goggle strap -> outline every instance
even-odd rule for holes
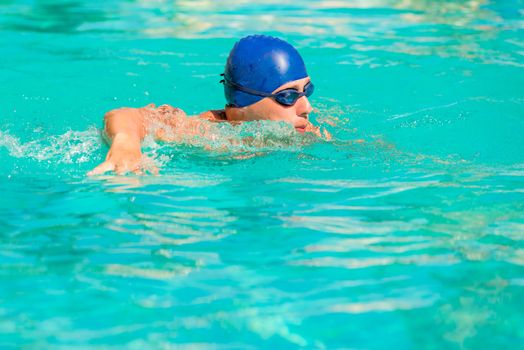
[[[245,87],[229,80],[226,77],[224,80],[225,84],[226,83],[233,86],[234,87],[240,91],[248,93],[257,96],[266,97],[270,97],[273,95],[271,94],[270,94],[255,90]]]

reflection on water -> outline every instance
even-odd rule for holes
[[[103,22],[109,19],[109,12],[105,9],[98,9],[92,6],[88,6],[80,1],[58,1],[54,2],[42,0],[37,0],[30,4],[17,2],[13,2],[13,4],[4,4],[0,3],[1,8],[4,10],[2,16],[6,23],[4,26],[11,30],[18,31],[28,31],[58,33],[73,33],[81,31],[81,26],[87,23],[96,23]]]
[[[81,1],[35,1],[31,6],[16,1],[11,4],[0,4],[4,10],[4,14],[11,24],[8,28],[21,31],[28,30],[56,32],[70,32],[88,30],[107,29],[111,27],[103,22],[112,21],[120,28],[131,32],[143,30],[147,34],[162,36],[222,36],[235,31],[276,31],[290,34],[297,33],[304,35],[328,35],[332,37],[339,35],[347,35],[351,38],[357,38],[361,35],[373,36],[377,34],[390,35],[394,33],[391,29],[404,27],[403,22],[393,25],[394,21],[405,20],[428,24],[445,24],[472,29],[479,24],[496,25],[504,18],[508,17],[506,8],[518,13],[518,5],[503,7],[501,1],[413,1],[409,0],[397,1],[385,0],[363,1],[303,1],[298,5],[286,4],[279,1],[226,1],[218,2],[202,0],[192,1],[183,0],[173,1],[160,0],[152,2],[139,0],[124,2],[110,2],[105,5],[88,4]],[[378,24],[372,31],[362,31],[371,23]],[[145,22],[138,26],[132,18],[136,16]],[[251,16],[256,16],[257,21],[253,22]]]
[[[34,1],[0,1],[0,26],[10,45],[0,47],[8,64],[1,68],[6,90],[0,146],[0,348],[229,348],[489,349],[513,348],[523,342],[522,323],[524,248],[524,167],[521,150],[522,110],[522,1],[303,1],[295,4],[278,1]],[[232,38],[259,31],[286,36],[307,56],[319,86],[313,118],[335,135],[331,142],[298,136],[290,126],[275,124],[213,125],[207,139],[180,139],[173,144],[146,140],[145,153],[161,166],[161,175],[85,177],[85,173],[103,159],[105,150],[98,129],[103,111],[127,104],[184,102],[199,109],[222,101],[206,83],[215,84]]]
[[[520,6],[503,6],[501,1],[396,1],[387,0],[363,1],[303,1],[298,5],[284,4],[280,2],[240,1],[213,2],[209,1],[111,1],[102,5],[77,1],[35,1],[32,6],[21,2],[0,5],[2,12],[0,19],[5,29],[16,32],[35,32],[92,35],[100,33],[116,38],[125,37],[203,39],[208,38],[234,38],[255,32],[274,33],[285,37],[296,36],[300,38],[294,42],[300,49],[327,48],[337,51],[337,63],[376,67],[386,67],[405,63],[404,59],[396,55],[454,57],[494,64],[522,66],[522,42],[518,40],[505,40],[501,46],[492,44],[505,32],[524,28],[524,21],[506,8],[516,9]],[[377,61],[377,52],[390,54]]]
[[[309,347],[328,348],[356,341],[346,333],[348,328],[360,329],[362,343],[373,344],[376,333],[411,335],[433,326],[433,333],[443,337],[436,342],[444,346],[479,339],[484,328],[495,327],[508,336],[519,336],[492,319],[499,312],[515,315],[508,308],[520,300],[514,289],[523,287],[518,278],[524,255],[518,232],[522,230],[522,193],[491,184],[501,175],[520,181],[519,167],[497,171],[469,169],[452,181],[446,173],[417,178],[407,174],[393,181],[359,180],[323,180],[306,177],[278,177],[255,187],[240,182],[241,173],[218,174],[180,172],[159,177],[98,179],[84,182],[98,208],[80,204],[87,188],[68,186],[53,194],[47,192],[45,203],[34,203],[29,227],[19,221],[0,242],[1,278],[7,288],[0,290],[0,299],[7,308],[0,330],[13,339],[54,338],[59,343],[96,341],[105,344],[131,342],[138,332],[152,333],[163,330],[153,344],[175,344],[182,339],[185,344],[205,331],[220,334],[224,344],[263,344],[271,340],[283,347]],[[31,285],[40,287],[33,293],[44,306],[27,309],[12,302],[25,296],[16,293]],[[314,201],[303,201],[303,186],[334,188],[336,192],[320,192]],[[505,197],[502,204],[483,207],[483,198],[496,192]],[[385,323],[382,329],[366,332],[361,326],[371,327],[378,319]],[[68,311],[85,304],[79,319],[69,316]],[[102,320],[116,316],[119,326]],[[364,195],[387,189],[380,197]],[[106,191],[95,191],[97,180]],[[434,203],[448,201],[442,208]],[[75,208],[68,208],[70,201],[75,201]],[[28,320],[39,325],[28,327]],[[24,314],[12,312],[24,308]]]
[[[0,15],[5,29],[17,32],[33,31],[38,32],[75,34],[102,33],[115,36],[134,36],[152,38],[234,38],[255,32],[276,33],[285,37],[296,36],[303,38],[295,43],[300,48],[324,47],[340,51],[338,63],[377,66],[399,65],[403,60],[393,55],[380,62],[376,62],[376,52],[420,56],[457,57],[489,63],[522,65],[521,41],[505,41],[502,47],[490,44],[506,31],[524,29],[524,23],[516,13],[506,10],[518,8],[518,2],[513,6],[503,6],[501,1],[394,1],[389,0],[361,1],[303,1],[298,5],[284,4],[280,2],[240,1],[213,2],[209,1],[142,1],[110,2],[105,5],[70,1],[35,1],[33,6],[18,2],[0,5],[4,12]]]

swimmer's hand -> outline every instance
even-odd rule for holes
[[[128,172],[133,172],[137,174],[142,174],[145,172],[149,172],[154,174],[158,174],[158,168],[150,163],[150,161],[142,155],[140,139],[132,137],[124,133],[115,134],[112,144],[104,162],[86,174],[89,176],[102,174],[113,171],[118,174],[124,174]]]

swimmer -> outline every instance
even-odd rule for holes
[[[180,109],[165,105],[155,108],[153,104],[140,108],[122,108],[110,111],[104,117],[106,137],[112,142],[105,161],[87,174],[94,175],[113,171],[120,174],[130,171],[138,173],[151,169],[146,166],[142,156],[141,143],[145,136],[151,133],[157,140],[176,141],[176,136],[199,135],[205,137],[210,122],[223,122],[236,123],[259,120],[283,121],[293,125],[298,133],[311,132],[321,137],[319,128],[312,125],[308,118],[313,108],[308,99],[314,91],[314,86],[308,74],[303,60],[297,50],[288,43],[280,39],[263,35],[250,35],[239,40],[230,52],[221,81],[227,102],[225,109],[206,111],[197,116],[189,117]]]

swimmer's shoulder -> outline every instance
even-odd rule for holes
[[[182,115],[186,116],[184,111],[176,107],[166,104],[161,105],[157,107],[154,103],[152,103],[137,109],[144,114],[151,114],[151,113],[163,115]],[[209,121],[214,122],[222,122],[227,121],[226,113],[224,109],[219,109],[217,110],[209,110],[199,114],[197,117],[200,119]]]
[[[157,119],[161,119],[163,121],[167,121],[174,117],[178,117],[174,119],[177,119],[180,117],[187,117],[186,113],[182,110],[176,107],[166,104],[158,106],[152,103],[137,109],[140,113],[146,116],[153,116]],[[214,122],[224,122],[228,121],[226,114],[224,109],[218,109],[216,110],[209,110],[192,117],[192,118]]]
[[[182,109],[166,104],[161,105],[157,107],[154,103],[152,103],[140,108],[137,108],[142,112],[153,112],[164,115],[169,115],[167,114],[176,115],[186,115],[184,111]]]
[[[145,120],[154,121],[158,121],[162,122],[166,124],[175,124],[182,118],[186,118],[187,116],[185,112],[181,109],[167,104],[157,106],[152,103],[142,107],[136,109],[142,114]]]

